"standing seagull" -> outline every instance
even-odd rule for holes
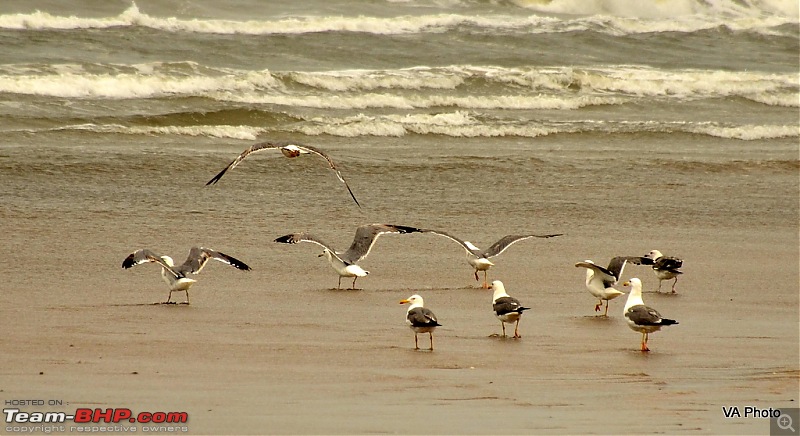
[[[496,316],[501,322],[503,337],[506,337],[505,328],[505,323],[515,323],[514,338],[521,338],[518,328],[522,312],[531,308],[522,306],[520,302],[515,298],[508,295],[505,290],[503,283],[499,279],[492,282],[491,288],[493,289],[493,309]]]
[[[652,250],[642,258],[647,260],[642,264],[652,265],[652,269],[659,280],[659,284],[658,293],[661,289],[662,281],[666,280],[675,279],[672,286],[672,293],[676,293],[675,286],[679,277],[683,272],[679,270],[682,266],[683,260],[675,257],[666,257],[658,250]]]
[[[642,333],[641,351],[645,352],[650,351],[647,345],[649,334],[659,330],[664,326],[679,324],[674,320],[664,318],[654,309],[644,305],[642,298],[642,284],[639,278],[632,278],[622,284],[631,288],[624,310],[624,316],[630,328],[635,331]]]
[[[627,261],[637,261],[641,258],[633,257],[618,256],[611,259],[607,268],[597,265],[592,260],[587,260],[575,264],[576,267],[583,267],[587,269],[586,276],[586,287],[592,295],[599,299],[598,303],[595,307],[595,311],[599,312],[604,300],[606,301],[604,316],[607,316],[608,308],[608,301],[615,298],[624,293],[612,287],[618,283]]]
[[[563,234],[555,234],[539,235],[535,234],[515,235],[506,235],[487,249],[483,251],[468,241],[463,240],[448,233],[442,231],[426,229],[425,232],[433,233],[450,239],[461,245],[466,251],[468,263],[475,268],[475,280],[479,281],[478,271],[484,271],[484,279],[483,288],[488,289],[489,287],[487,273],[488,269],[495,265],[489,259],[500,254],[513,244],[519,241],[531,238],[548,238],[560,236]]]
[[[331,170],[333,170],[339,180],[344,184],[357,206],[361,208],[360,204],[345,180],[331,158],[327,154],[321,150],[312,146],[295,144],[288,142],[265,142],[255,144],[245,150],[237,157],[225,168],[209,181],[206,185],[214,184],[221,179],[226,172],[234,168],[243,160],[252,153],[266,150],[279,149],[283,155],[289,158],[299,157],[302,154],[315,154],[326,160]]]
[[[384,224],[372,224],[358,227],[353,241],[349,249],[342,253],[333,249],[331,245],[308,233],[297,233],[285,235],[277,238],[273,242],[292,244],[303,242],[312,242],[325,248],[320,256],[325,256],[330,263],[332,268],[339,274],[339,281],[337,289],[341,288],[341,277],[354,277],[351,289],[355,289],[355,283],[358,277],[363,277],[370,273],[356,264],[367,256],[378,237],[386,233],[396,233],[400,234],[420,232],[423,230],[413,227]]]
[[[200,247],[193,247],[184,263],[176,267],[171,257],[159,255],[148,249],[137,250],[130,254],[122,263],[122,268],[127,269],[146,262],[154,262],[160,264],[162,268],[161,276],[170,288],[168,299],[164,304],[171,304],[171,293],[177,291],[183,291],[187,294],[185,304],[189,304],[189,288],[197,281],[186,276],[190,274],[199,274],[209,259],[214,259],[232,266],[241,270],[250,271],[250,267],[237,259],[220,252],[211,249]]]
[[[419,350],[417,333],[429,333],[430,341],[430,350],[434,350],[432,333],[436,327],[441,326],[438,322],[436,317],[433,312],[423,306],[424,304],[422,297],[415,294],[408,298],[400,301],[400,304],[410,304],[407,313],[406,320],[410,327],[415,333],[415,350]]]

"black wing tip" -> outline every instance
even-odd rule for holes
[[[124,269],[128,269],[134,266],[135,264],[134,260],[133,259],[134,255],[132,254],[127,257],[124,260],[122,264],[122,268]]]
[[[273,242],[279,243],[283,243],[292,244],[297,242],[292,234],[288,234],[290,235],[286,235],[276,238]]]
[[[253,269],[252,268],[243,262],[233,259],[230,264],[238,269],[246,271],[250,271]]]
[[[421,233],[425,232],[425,229],[418,228],[409,226],[395,225],[389,225],[392,227],[396,228],[401,234],[408,233]]]
[[[675,320],[669,319],[662,319],[661,322],[662,325],[675,325],[679,324],[679,322]]]
[[[228,169],[224,170],[218,174],[206,183],[206,187],[207,186],[214,184],[215,184],[220,180],[227,170]]]

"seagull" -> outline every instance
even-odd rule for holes
[[[666,280],[675,279],[672,286],[672,293],[676,293],[675,287],[679,275],[684,273],[678,269],[682,266],[683,260],[675,257],[666,257],[658,250],[652,250],[642,258],[647,260],[642,264],[652,265],[653,270],[659,281],[658,293],[661,289],[662,281]]]
[[[400,301],[400,304],[410,304],[407,311],[406,320],[410,328],[415,332],[415,350],[419,350],[417,333],[429,333],[430,341],[430,350],[434,350],[432,333],[436,327],[441,326],[438,322],[436,317],[432,311],[424,307],[423,297],[415,294],[408,298]]]
[[[623,284],[623,286],[630,286],[631,290],[624,308],[624,316],[629,327],[633,330],[642,333],[641,351],[645,352],[650,351],[647,345],[649,334],[659,330],[664,326],[679,324],[676,320],[664,318],[653,308],[644,305],[642,298],[642,284],[639,278],[632,278]]]
[[[355,289],[355,283],[357,278],[365,276],[370,273],[355,263],[366,257],[379,236],[386,233],[396,233],[400,234],[420,232],[423,230],[413,227],[384,224],[361,225],[357,228],[354,239],[349,249],[343,253],[337,251],[330,245],[324,242],[315,236],[305,232],[285,235],[275,239],[274,242],[293,244],[301,242],[312,242],[325,248],[320,256],[325,256],[330,263],[332,268],[339,274],[339,281],[337,289],[341,288],[341,277],[354,277],[351,289]]]
[[[530,308],[522,306],[520,302],[515,298],[508,295],[505,290],[503,283],[499,279],[492,282],[491,287],[493,290],[493,309],[496,316],[501,322],[503,337],[506,337],[505,328],[505,323],[515,323],[514,338],[521,338],[518,329],[519,324],[522,313],[526,310],[530,310]]]
[[[261,142],[253,145],[245,150],[237,157],[225,168],[209,181],[206,186],[217,183],[227,171],[235,168],[238,164],[252,153],[266,150],[279,149],[286,158],[294,158],[304,154],[315,154],[326,160],[330,169],[334,171],[338,179],[344,184],[352,198],[358,207],[361,208],[360,204],[356,198],[348,184],[330,157],[324,152],[318,148],[306,145],[295,144],[290,142]]]
[[[612,287],[617,284],[627,261],[638,262],[640,257],[632,257],[618,256],[611,259],[607,268],[597,265],[592,260],[587,260],[575,264],[576,267],[583,267],[587,269],[586,276],[586,287],[592,295],[599,299],[598,303],[595,307],[595,311],[599,312],[604,300],[606,301],[604,316],[607,316],[608,308],[608,301],[615,298],[624,293]]]
[[[466,251],[468,263],[475,268],[475,280],[479,281],[478,271],[484,271],[484,282],[482,287],[486,289],[490,287],[488,283],[487,270],[494,265],[489,259],[500,254],[513,244],[519,241],[531,238],[548,238],[560,236],[563,234],[552,234],[540,235],[536,234],[510,235],[505,236],[496,242],[486,250],[482,250],[471,243],[454,236],[446,232],[442,231],[426,229],[425,232],[433,233],[450,239],[461,245]]]
[[[238,269],[247,271],[252,270],[249,266],[237,259],[212,249],[200,247],[194,247],[190,250],[187,260],[181,265],[176,267],[171,257],[157,254],[149,249],[141,249],[135,251],[125,258],[122,264],[122,268],[127,269],[146,262],[155,262],[162,266],[161,276],[170,288],[168,300],[162,304],[171,304],[171,294],[176,291],[183,291],[187,294],[185,304],[189,304],[189,288],[197,281],[186,276],[190,274],[199,274],[209,259],[213,259],[230,265]]]

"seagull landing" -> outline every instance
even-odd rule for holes
[[[412,295],[410,298],[401,300],[399,304],[410,304],[407,311],[406,320],[409,326],[415,332],[415,350],[419,350],[417,333],[429,333],[430,341],[430,351],[434,349],[432,333],[436,327],[441,326],[438,322],[436,317],[433,312],[423,306],[424,304],[422,297],[418,295]]]
[[[483,271],[484,275],[483,289],[489,289],[487,273],[488,269],[495,265],[489,259],[500,254],[513,244],[520,241],[531,238],[548,238],[560,236],[563,234],[552,234],[540,235],[536,234],[514,235],[509,235],[505,236],[496,242],[486,250],[481,250],[469,241],[465,241],[446,232],[442,231],[427,229],[423,231],[446,237],[460,244],[466,251],[468,263],[475,268],[475,280],[479,281],[478,271]]]
[[[605,309],[604,316],[608,316],[608,301],[615,298],[625,293],[613,288],[618,282],[621,276],[627,261],[638,261],[639,257],[631,257],[619,256],[611,259],[607,268],[597,265],[591,260],[576,263],[575,267],[582,267],[587,269],[586,276],[586,287],[592,295],[599,299],[594,311],[599,312],[605,300]]]
[[[664,318],[653,308],[644,305],[642,298],[642,285],[640,279],[636,278],[632,278],[624,283],[623,286],[630,286],[631,288],[624,310],[624,316],[629,327],[633,330],[642,333],[641,351],[646,352],[651,350],[647,346],[649,334],[659,330],[664,326],[679,324],[675,320]]]
[[[241,270],[250,271],[250,267],[237,259],[220,252],[211,249],[200,247],[193,247],[184,263],[179,266],[175,266],[172,258],[168,256],[162,256],[148,249],[140,249],[130,254],[122,263],[122,268],[127,269],[146,262],[155,262],[162,266],[162,278],[168,285],[170,289],[168,300],[163,304],[171,304],[171,294],[176,291],[183,291],[187,294],[185,304],[189,304],[189,288],[197,281],[186,276],[190,274],[199,274],[209,259],[213,259],[227,264]]]
[[[505,327],[505,323],[515,323],[514,338],[522,338],[518,331],[519,324],[522,313],[526,310],[530,310],[530,308],[522,306],[520,302],[515,298],[508,295],[505,290],[503,283],[498,280],[494,280],[491,285],[493,292],[492,306],[496,316],[501,322],[503,337],[506,337]]]
[[[264,142],[253,145],[244,151],[238,156],[225,168],[214,177],[206,183],[207,186],[218,182],[228,170],[235,168],[238,164],[252,153],[266,150],[279,149],[283,155],[289,158],[294,158],[304,154],[315,154],[325,159],[330,169],[334,171],[339,181],[344,184],[353,200],[360,209],[360,204],[356,198],[348,184],[332,160],[326,153],[319,149],[311,146],[295,144],[288,142]]]
[[[340,275],[337,289],[341,288],[341,277],[354,277],[351,289],[355,289],[355,283],[357,278],[365,276],[370,273],[355,263],[365,258],[380,235],[387,233],[403,234],[421,232],[418,228],[404,226],[384,224],[372,224],[358,227],[353,241],[349,249],[344,252],[339,252],[317,237],[308,233],[299,233],[289,234],[276,238],[273,242],[292,244],[303,242],[310,242],[321,246],[325,249],[320,256],[325,256],[334,270]]]

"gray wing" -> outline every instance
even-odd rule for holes
[[[627,258],[626,256],[627,261],[633,264],[638,265],[646,265],[650,266],[654,265],[654,261],[652,259],[648,257],[632,256],[628,256]]]
[[[177,278],[184,276],[182,274],[171,267],[162,259],[160,255],[148,249],[141,249],[133,252],[123,260],[122,268],[127,269],[140,264],[150,262],[154,262],[159,264]]]
[[[502,315],[513,312],[521,312],[530,309],[521,305],[521,303],[516,298],[508,296],[509,297],[501,297],[493,302],[493,309],[497,315]]]
[[[200,247],[193,247],[190,252],[186,260],[177,270],[183,274],[193,273],[198,275],[204,267],[208,260],[213,259],[227,264],[242,270],[250,270],[251,268],[243,262],[226,254],[208,248]]]
[[[353,241],[350,247],[341,257],[346,263],[355,263],[367,256],[379,236],[385,233],[409,233],[422,232],[422,230],[417,228],[406,226],[383,224],[372,224],[358,227]]]
[[[330,169],[334,171],[338,179],[344,184],[352,198],[359,208],[361,208],[360,204],[346,181],[339,170],[336,166],[332,159],[324,152],[316,147],[305,145],[293,144],[299,148],[315,154],[321,157],[326,160],[329,165]]]
[[[477,256],[481,256],[481,250],[469,242],[461,239],[453,235],[443,231],[428,229],[426,229],[422,232],[431,233],[445,237],[456,242],[462,246],[467,252]]]
[[[650,326],[661,325],[662,318],[660,314],[654,309],[644,305],[635,305],[628,309],[628,310],[624,315],[638,326]]]
[[[437,319],[433,312],[426,308],[422,307],[417,307],[407,312],[407,319],[412,326],[417,327],[432,327],[439,326]]]
[[[590,269],[594,271],[596,277],[600,278],[606,288],[611,287],[617,283],[618,279],[613,273],[606,268],[603,267],[590,262],[579,262],[574,265],[577,267],[582,267]]]
[[[205,184],[206,186],[217,183],[223,176],[226,172],[234,168],[252,153],[272,149],[278,149],[288,144],[285,143],[266,142],[262,142],[253,145],[245,150],[238,156],[225,168]]]
[[[680,272],[679,269],[682,265],[682,260],[674,257],[665,257],[665,256],[656,260],[653,267],[654,269],[665,270],[675,272]]]
[[[624,268],[627,262],[630,262],[636,264],[641,264],[641,257],[635,256],[618,256],[611,259],[608,265],[607,269],[615,278],[614,284],[621,278]]]
[[[499,255],[509,247],[515,243],[530,238],[548,238],[560,236],[563,234],[550,234],[544,235],[528,234],[526,235],[509,235],[505,236],[484,251],[482,257],[489,258]]]

